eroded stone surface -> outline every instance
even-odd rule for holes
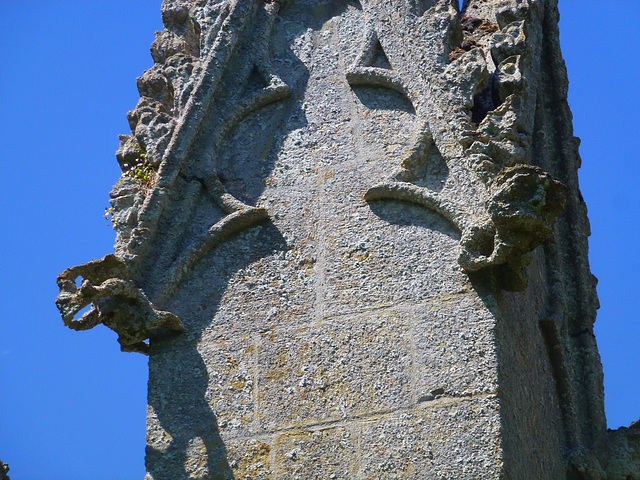
[[[114,321],[91,314],[83,329],[102,322],[120,332],[129,350],[148,348],[140,342],[151,339],[146,479],[441,478],[561,478],[616,478],[632,474],[638,441],[634,431],[604,437],[601,370],[591,330],[597,301],[585,254],[588,226],[577,184],[578,155],[566,99],[566,80],[557,40],[557,8],[552,0],[470,0],[461,2],[444,0],[338,0],[218,1],[164,0],[161,13],[165,27],[151,47],[155,65],[138,79],[141,101],[128,115],[132,135],[122,136],[117,158],[125,174],[112,190],[113,221],[118,232],[114,274],[73,284],[81,265],[62,274],[60,308],[69,326],[82,303],[100,311],[106,297],[132,307]],[[144,168],[149,177],[141,183],[135,168]],[[121,290],[104,290],[115,281]]]
[[[405,407],[411,404],[412,349],[409,325],[400,315],[385,311],[359,315],[338,317],[326,322],[292,330],[276,331],[261,338],[258,365],[260,380],[258,387],[259,419],[261,429],[269,430],[313,424]]]
[[[418,402],[431,400],[439,396],[467,396],[482,393],[492,393],[497,391],[498,385],[496,380],[497,362],[495,347],[495,325],[496,319],[483,302],[472,296],[454,296],[437,299],[431,304],[420,307],[408,308],[402,313],[412,319],[411,328],[415,346],[414,354],[415,368],[414,386]]]
[[[271,459],[271,445],[267,443],[254,439],[244,439],[240,440],[234,440],[227,443],[227,453],[231,470],[233,474],[232,478],[240,480],[249,479],[264,480],[274,478],[272,474]]]
[[[164,329],[182,334],[184,328],[178,317],[170,312],[159,310],[147,297],[142,290],[136,287],[125,264],[113,255],[109,254],[103,258],[70,268],[58,276],[57,280],[60,291],[56,301],[65,325],[75,330],[86,330],[102,323],[118,333],[122,351],[132,351],[149,354],[149,346],[145,341],[152,335],[154,330]],[[83,313],[84,308],[89,306],[89,310]]]
[[[365,421],[362,426],[362,442],[361,479],[431,479],[452,478],[467,479],[488,478],[501,478],[501,456],[499,438],[500,423],[498,401],[495,397],[398,412],[390,415]]]
[[[318,478],[345,479],[356,478],[358,474],[358,436],[348,428],[342,427],[331,427],[311,431],[307,430],[301,430],[284,433],[275,438],[275,477],[280,479],[289,478],[309,479]]]

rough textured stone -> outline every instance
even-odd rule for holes
[[[137,80],[141,101],[127,116],[132,135],[122,135],[117,157],[124,174],[111,192],[117,254],[70,269],[60,275],[58,305],[67,326],[82,330],[102,323],[118,332],[123,350],[150,353],[149,402],[147,424],[147,479],[441,479],[445,478],[640,479],[640,439],[637,426],[607,433],[603,407],[602,372],[593,333],[597,298],[587,259],[588,220],[577,182],[578,154],[566,98],[567,81],[558,41],[555,0],[464,0],[344,0],[164,0],[162,7],[163,30],[150,47],[155,65]],[[91,311],[75,319],[91,303]]]
[[[57,298],[56,303],[62,315],[65,325],[76,330],[84,330],[92,328],[98,324],[103,323],[118,333],[122,351],[148,352],[148,344],[144,342],[154,330],[164,329],[176,332],[183,332],[183,327],[178,317],[169,312],[156,310],[142,291],[135,286],[124,263],[110,254],[101,259],[86,264],[70,268],[58,276],[57,282],[61,292]],[[84,314],[82,310],[90,304],[92,308]],[[74,318],[81,313],[80,318]]]
[[[334,317],[329,321],[293,330],[275,331],[261,338],[258,362],[259,381],[257,397],[260,428],[266,430],[295,427],[358,416],[378,411],[386,411],[408,406],[412,403],[412,351],[409,323],[395,312],[379,311],[361,315]]]
[[[459,402],[447,402],[412,410],[400,411],[378,418],[367,419],[362,425],[363,452],[360,479],[430,479],[453,478],[461,479],[500,478],[501,469],[499,432],[500,426],[498,402],[496,398],[489,397]],[[477,448],[481,443],[483,448]]]
[[[321,478],[347,480],[358,476],[358,436],[348,428],[342,427],[326,427],[315,430],[298,430],[278,435],[275,440],[275,478],[308,479]]]

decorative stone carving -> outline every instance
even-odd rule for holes
[[[168,312],[157,310],[141,290],[135,287],[125,265],[112,254],[101,259],[70,268],[58,276],[58,285],[60,289],[56,302],[66,326],[75,330],[88,330],[101,323],[118,333],[122,351],[149,353],[148,345],[143,341],[148,339],[153,330],[164,329],[174,332],[183,332],[183,327],[178,317]],[[76,319],[76,315],[90,304],[91,309]],[[79,277],[81,282],[80,286],[75,285]]]
[[[605,434],[601,372],[592,329],[597,300],[586,256],[587,220],[577,184],[577,143],[571,131],[564,72],[557,39],[557,10],[553,0],[465,0],[461,10],[454,0],[221,0],[164,0],[161,13],[165,27],[151,47],[155,65],[138,80],[141,101],[128,115],[132,135],[122,137],[117,157],[124,174],[111,193],[116,240],[115,253],[60,274],[58,305],[66,325],[79,331],[103,323],[117,332],[123,350],[150,353],[147,464],[148,480],[191,478],[446,478],[616,478],[633,471],[637,434]],[[142,182],[135,168],[145,168]],[[75,319],[91,303],[91,311]]]
[[[364,47],[357,62],[345,75],[351,85],[389,88],[405,95],[413,105],[421,125],[415,133],[416,142],[402,162],[402,170],[390,181],[372,187],[364,194],[367,201],[390,199],[412,202],[433,210],[451,221],[462,234],[459,262],[464,269],[471,272],[498,265],[503,287],[509,290],[523,290],[527,283],[521,271],[529,262],[527,254],[549,238],[556,216],[565,206],[564,189],[561,184],[536,167],[526,166],[526,147],[530,133],[519,124],[520,108],[530,108],[526,101],[527,92],[524,88],[519,55],[504,56],[509,54],[526,52],[523,20],[510,23],[485,39],[499,28],[481,20],[464,17],[465,31],[473,31],[480,26],[484,27],[472,42],[478,46],[455,58],[444,70],[444,82],[440,85],[421,85],[415,76],[393,69],[381,46],[379,36],[371,21],[365,34]],[[434,138],[428,116],[435,106],[422,105],[436,90],[436,97],[451,96],[450,100],[472,110],[470,117],[461,121],[470,129],[461,142],[470,147],[464,152],[467,162],[455,155],[442,155]],[[411,183],[418,171],[427,172],[434,160],[446,163],[451,182],[466,191],[442,196],[433,189]],[[484,117],[474,129],[474,108],[483,101],[482,94],[486,87],[499,104],[494,106],[492,99]],[[456,16],[450,7],[436,7],[435,13],[455,25]],[[376,13],[376,2],[368,2],[372,18]],[[485,57],[492,57],[498,66],[487,65]],[[376,61],[383,66],[372,66]],[[454,163],[462,163],[455,169]]]

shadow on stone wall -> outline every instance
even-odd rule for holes
[[[249,434],[249,426],[235,424],[244,420],[216,416],[217,405],[223,413],[234,412],[240,417],[253,415],[253,384],[249,372],[237,372],[245,367],[237,358],[250,348],[246,339],[228,337],[223,333],[212,335],[209,329],[224,331],[224,326],[212,324],[212,320],[233,321],[220,312],[221,302],[230,281],[237,273],[266,257],[287,249],[287,241],[269,220],[250,227],[214,247],[188,274],[167,303],[168,309],[181,317],[186,333],[176,337],[158,335],[151,338],[148,425],[146,459],[148,474],[155,480],[173,480],[190,478],[233,479],[238,467],[230,458],[231,454],[221,435],[220,431]],[[287,69],[278,73],[291,90],[288,98],[250,113],[226,132],[219,142],[209,142],[201,136],[200,147],[194,149],[196,156],[206,155],[209,148],[217,170],[211,175],[217,175],[228,193],[250,205],[255,205],[264,189],[287,135],[307,124],[301,105],[310,73],[289,48],[284,51],[281,37],[273,56],[285,60]],[[163,251],[165,242],[170,251],[179,251],[189,245],[200,232],[190,224],[177,236],[171,225],[179,218],[190,217],[192,225],[211,215],[224,216],[204,191],[192,198],[173,191],[176,200],[165,212],[160,222],[169,233],[159,235],[150,251]],[[319,30],[326,21],[342,12],[349,2],[316,8],[302,16],[308,23],[294,22],[286,38],[291,40],[309,28]],[[148,289],[161,293],[161,287],[153,278],[167,268],[158,258],[146,260],[151,274],[144,276]],[[235,398],[225,389],[234,381],[245,386]],[[207,114],[215,119],[220,113],[214,104],[213,110]],[[238,50],[251,49],[251,45],[243,45]],[[207,331],[207,342],[200,342]],[[292,13],[300,18],[300,11]],[[253,130],[253,135],[242,137]],[[182,185],[187,189],[189,180]]]
[[[234,479],[228,456],[227,449],[220,435],[220,422],[213,409],[221,402],[236,402],[230,408],[236,410],[235,414],[251,416],[253,412],[253,387],[248,370],[238,375],[238,356],[251,347],[241,339],[226,340],[221,332],[218,336],[220,341],[200,342],[203,332],[211,327],[211,320],[216,318],[226,286],[235,273],[244,269],[263,258],[286,248],[286,242],[274,226],[268,222],[240,234],[209,256],[193,273],[191,278],[176,294],[180,312],[196,312],[182,315],[186,330],[185,335],[166,339],[156,338],[151,341],[149,396],[149,428],[146,464],[148,471],[154,480],[173,480],[184,478]],[[243,381],[248,384],[235,398],[229,393],[228,386]],[[224,417],[223,426],[227,430],[234,430],[236,420]],[[253,247],[244,253],[242,247],[250,243]]]

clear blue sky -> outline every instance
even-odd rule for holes
[[[101,215],[108,204],[108,192],[120,173],[113,155],[118,146],[117,135],[130,132],[124,114],[138,102],[135,78],[152,65],[149,49],[155,30],[161,29],[160,0],[110,1],[0,1],[0,106],[0,157],[5,167],[0,186],[2,242],[0,380],[0,458],[11,465],[11,477],[17,480],[142,480],[144,471],[147,358],[141,355],[120,353],[115,334],[102,326],[81,334],[64,328],[54,304],[57,288],[54,278],[66,268],[111,253],[115,233]],[[602,305],[595,328],[604,364],[607,412],[610,428],[626,425],[640,416],[640,256],[640,167],[638,152],[640,103],[638,94],[640,18],[635,0],[619,0],[610,5],[594,1],[560,0],[563,49],[571,80],[570,97],[576,135],[582,138],[581,189],[588,205],[593,234],[590,241],[592,270],[600,280],[598,289]]]

